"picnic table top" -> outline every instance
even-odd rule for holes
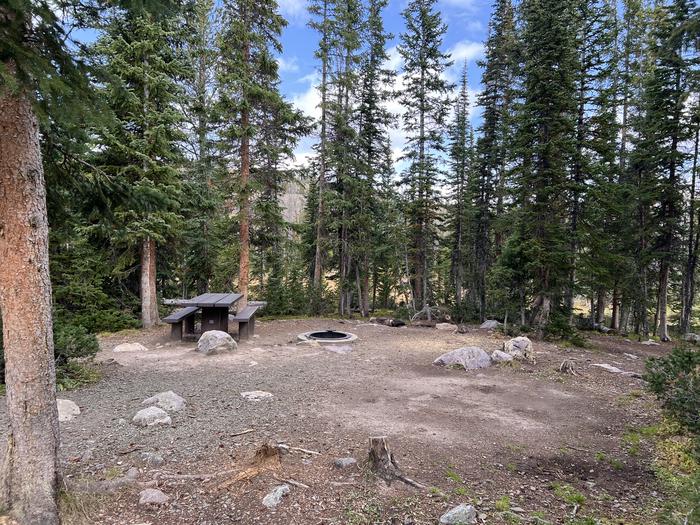
[[[206,293],[190,299],[179,301],[178,304],[182,306],[213,307],[227,308],[234,304],[242,298],[242,294],[236,293]]]

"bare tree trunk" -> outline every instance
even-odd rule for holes
[[[700,240],[700,231],[697,231],[695,221],[697,168],[698,164],[698,154],[700,135],[700,118],[695,129],[693,161],[692,165],[688,217],[687,257],[683,277],[683,283],[681,299],[682,305],[680,324],[680,330],[681,334],[687,333],[690,329],[690,323],[695,297],[695,276],[698,260],[698,255]]]
[[[668,290],[670,267],[668,261],[664,259],[661,263],[659,278],[659,285],[658,308],[657,314],[658,316],[658,331],[657,333],[661,341],[672,341],[668,333],[667,312],[667,306]]]
[[[59,523],[56,500],[59,477],[59,465],[57,457],[59,442],[58,418],[55,397],[55,377],[51,307],[51,285],[49,273],[46,195],[37,121],[27,92],[14,93],[0,90],[0,262],[0,310],[2,314],[7,409],[9,422],[8,443],[0,479],[0,506],[9,510],[20,524],[54,525]],[[4,63],[10,74],[14,73],[14,63]]]
[[[613,290],[612,301],[612,307],[611,322],[610,327],[614,330],[619,330],[620,324],[620,305],[619,292],[616,284]]]
[[[595,322],[599,324],[603,324],[605,317],[606,295],[604,290],[598,290],[596,297],[596,311]]]
[[[152,327],[160,322],[157,301],[156,271],[156,244],[154,240],[149,237],[142,241],[141,250],[141,280],[140,287],[142,323],[144,328]]]

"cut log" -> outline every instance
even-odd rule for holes
[[[402,472],[391,453],[388,445],[386,436],[379,436],[377,437],[370,437],[369,442],[369,463],[372,469],[378,476],[389,484],[393,481],[398,480],[416,488],[425,488],[425,486],[409,478]]]

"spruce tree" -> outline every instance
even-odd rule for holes
[[[481,82],[483,87],[477,102],[483,109],[483,119],[477,144],[477,186],[476,219],[474,287],[478,300],[479,320],[484,320],[486,315],[487,293],[486,277],[494,256],[500,251],[503,235],[502,228],[493,228],[493,219],[501,220],[505,214],[506,188],[512,133],[512,116],[515,93],[515,82],[517,71],[517,45],[514,10],[510,0],[495,0],[489,27],[489,32],[485,47],[485,57],[481,64],[484,69]]]
[[[115,124],[98,130],[98,139],[102,147],[94,161],[101,171],[127,183],[129,195],[115,206],[111,224],[105,232],[115,242],[130,252],[136,247],[140,257],[140,280],[141,317],[144,328],[159,322],[156,282],[157,262],[157,245],[172,236],[174,228],[181,218],[177,211],[180,188],[178,169],[182,161],[180,145],[184,138],[180,127],[183,117],[178,103],[183,93],[177,81],[187,73],[180,50],[182,42],[182,18],[177,11],[160,11],[153,13],[142,6],[135,6],[125,9],[114,8],[108,15],[102,33],[90,50],[95,61],[100,64],[103,81],[102,95],[115,117]]]
[[[471,282],[474,258],[472,248],[473,244],[472,231],[474,215],[472,207],[474,203],[473,187],[473,132],[470,122],[470,104],[466,61],[461,74],[453,115],[449,130],[449,154],[450,162],[447,181],[449,191],[448,220],[451,235],[450,258],[450,285],[454,293],[453,299],[458,311],[464,309],[464,298],[465,281]]]
[[[242,307],[247,300],[250,275],[250,239],[251,205],[254,187],[251,175],[259,159],[252,158],[253,150],[260,145],[256,143],[256,135],[268,114],[277,112],[285,103],[278,90],[278,66],[273,53],[281,53],[280,34],[287,22],[277,13],[277,2],[253,0],[227,0],[222,7],[222,28],[218,38],[218,47],[221,59],[218,70],[219,109],[222,126],[222,153],[228,164],[233,163],[234,154],[238,159],[237,166],[239,173],[238,185],[239,257],[238,291],[244,296]]]
[[[523,36],[523,99],[518,116],[518,135],[516,141],[518,160],[517,172],[518,176],[522,250],[531,280],[531,324],[537,333],[543,334],[549,324],[551,314],[562,314],[562,299],[571,265],[571,254],[565,223],[568,212],[566,199],[570,165],[574,155],[575,109],[574,83],[575,79],[576,51],[573,31],[573,7],[554,0],[526,0],[522,5],[524,25]]]
[[[439,218],[440,198],[437,185],[443,175],[442,156],[444,149],[444,129],[449,110],[449,94],[451,87],[444,77],[444,73],[451,63],[448,55],[441,50],[442,41],[447,29],[436,6],[435,0],[411,0],[402,14],[406,24],[406,30],[401,35],[398,49],[403,61],[404,82],[400,92],[399,99],[404,109],[403,128],[406,134],[404,157],[407,167],[402,174],[402,184],[407,195],[406,213],[411,233],[408,250],[408,264],[414,301],[417,308],[426,309],[431,299],[431,280],[437,237],[436,224]]]

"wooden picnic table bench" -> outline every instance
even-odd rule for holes
[[[261,308],[263,305],[249,303],[247,306],[230,318],[231,321],[238,321],[238,336],[239,340],[246,340],[254,335],[255,321],[255,317],[257,310]]]
[[[162,320],[166,323],[171,324],[171,339],[175,339],[180,340],[185,336],[194,334],[194,328],[195,314],[200,308],[196,306],[190,306],[177,310]]]

